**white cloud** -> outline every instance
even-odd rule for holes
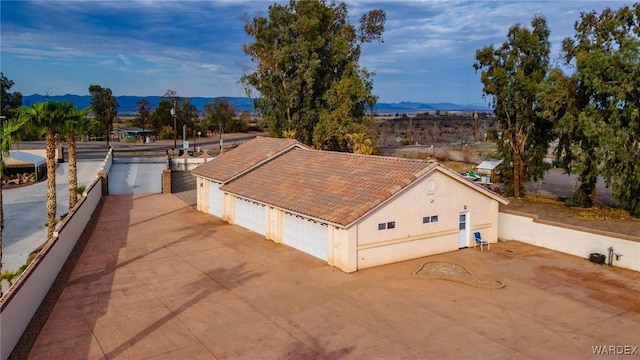
[[[129,61],[128,57],[122,54],[118,54],[118,58],[124,63],[124,65],[128,67],[132,65],[133,64]]]
[[[268,6],[274,1],[237,1],[227,0],[205,1],[79,1],[3,2],[2,34],[3,71],[14,73],[35,73],[41,68],[54,64],[71,69],[63,75],[77,78],[64,82],[59,80],[63,74],[43,73],[38,82],[29,82],[34,89],[20,90],[25,93],[38,92],[49,81],[57,85],[52,91],[68,93],[57,86],[66,84],[73,89],[85,88],[77,83],[107,81],[123,93],[142,95],[160,93],[169,88],[177,88],[186,96],[235,95],[240,87],[237,82],[245,71],[253,66],[241,49],[241,44],[253,40],[245,35],[240,17],[244,13],[266,15]],[[439,95],[437,89],[455,77],[458,84],[480,82],[472,69],[476,50],[484,46],[504,42],[509,27],[517,23],[528,25],[533,16],[540,13],[548,18],[553,45],[552,57],[557,56],[561,40],[573,32],[573,22],[579,19],[579,12],[611,6],[616,7],[632,3],[627,1],[600,2],[594,1],[437,1],[418,0],[387,1],[347,0],[351,22],[357,25],[360,15],[374,8],[382,8],[388,13],[383,42],[364,45],[360,64],[377,73],[374,90],[382,101],[426,100]],[[450,89],[448,93],[475,101],[481,96],[476,85],[471,91],[468,85],[457,92]]]
[[[216,72],[221,68],[221,66],[216,64],[201,64],[200,67],[201,68],[209,71]]]

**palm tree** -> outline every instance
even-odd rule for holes
[[[4,156],[11,150],[12,136],[14,134],[22,127],[23,123],[17,120],[4,120],[0,122],[0,178],[1,178],[4,173]],[[0,180],[0,273],[2,273],[2,232],[4,228],[4,217],[3,206],[2,189],[3,185],[1,179]],[[3,295],[1,283],[0,284],[0,299]]]
[[[57,135],[59,131],[63,126],[70,113],[70,102],[47,102],[35,103],[32,107],[24,106],[18,109],[19,118],[23,120],[32,122],[45,136],[46,161],[47,171],[47,200],[46,204],[47,218],[47,241],[53,238],[56,223],[55,218],[57,210],[56,195],[56,181],[55,177],[56,163],[55,153],[56,149]]]
[[[77,203],[77,190],[78,192],[77,175],[76,146],[75,136],[87,132],[92,122],[86,117],[93,109],[90,107],[80,110],[72,103],[65,105],[69,108],[65,108],[65,121],[62,128],[60,130],[61,135],[66,135],[69,161],[68,176],[69,198],[69,212],[73,209]]]

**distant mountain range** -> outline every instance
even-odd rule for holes
[[[469,104],[463,105],[451,103],[430,103],[408,102],[402,102],[398,103],[377,103],[376,107],[378,114],[400,114],[415,115],[415,113],[441,111],[466,112],[477,110],[480,111],[492,111],[484,104]],[[59,102],[68,100],[73,102],[79,108],[84,108],[90,106],[91,102],[91,96],[87,95],[71,95],[73,94],[46,96],[38,94],[33,95],[23,96],[22,101],[23,105],[29,106],[35,103],[44,101],[48,98],[51,101]],[[119,105],[118,115],[125,116],[137,115],[136,105],[140,100],[145,99],[156,108],[162,96],[117,96],[116,99]],[[245,97],[223,97],[233,103],[238,111],[249,110],[253,110],[253,100]],[[204,104],[212,102],[217,98],[194,97],[190,98],[192,104],[201,111],[204,111]]]

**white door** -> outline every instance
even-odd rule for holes
[[[266,233],[266,220],[267,216],[266,207],[263,205],[245,200],[240,198],[236,198],[235,205],[235,224],[255,232],[264,236]]]
[[[290,214],[285,214],[283,218],[283,243],[325,261],[328,261],[328,226]]]
[[[209,212],[213,215],[221,218],[222,216],[223,200],[223,196],[222,192],[219,188],[221,184],[214,182],[209,182]]]
[[[469,247],[469,241],[470,237],[469,228],[469,212],[463,212],[459,214],[459,248],[465,248]]]

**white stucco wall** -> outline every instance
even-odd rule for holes
[[[196,176],[196,193],[197,198],[196,209],[204,213],[209,213],[209,185],[210,181],[203,178],[199,176]]]
[[[61,222],[54,233],[54,237],[50,240],[40,253],[27,268],[23,274],[4,296],[0,302],[0,359],[7,359],[45,297],[58,274],[85,229],[102,197],[102,186],[100,178],[96,178],[89,186],[85,195],[78,204]]]
[[[357,244],[358,248],[358,269],[459,249],[458,229],[459,213],[469,211],[470,230],[468,246],[473,246],[472,235],[474,231],[480,231],[484,239],[494,243],[497,239],[498,202],[446,174],[437,171],[418,181],[398,196],[361,220],[358,224]],[[396,228],[389,230],[378,230],[378,224],[395,220]],[[431,216],[438,215],[438,223],[422,224],[422,216]],[[426,188],[429,180],[435,181],[436,188],[431,192]]]
[[[348,229],[341,228],[333,225],[329,225],[329,255],[328,264],[338,268],[346,272],[354,272],[358,270],[357,261],[357,224]]]
[[[186,157],[182,156],[184,157],[173,158],[170,166],[172,171],[190,171],[202,165],[207,162],[207,159],[200,157]]]
[[[640,271],[640,238],[635,239],[618,237],[614,234],[597,233],[587,229],[570,228],[547,221],[542,222],[534,216],[530,216],[499,212],[499,239],[504,240],[515,240],[588,259],[591,253],[608,254],[608,248],[613,247],[614,253],[623,255],[617,260],[613,258],[613,265],[633,270]]]

